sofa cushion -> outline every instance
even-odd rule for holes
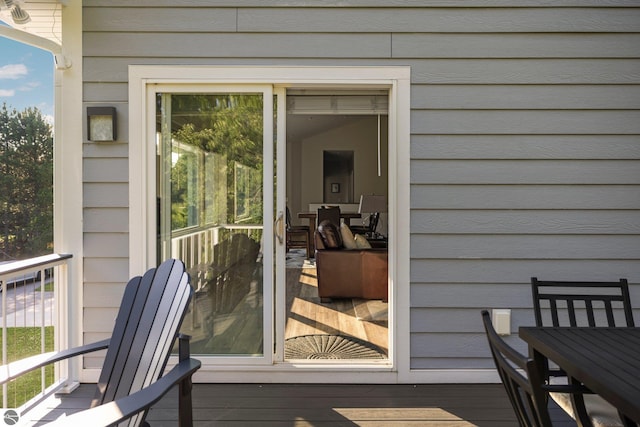
[[[356,234],[354,238],[355,241],[358,249],[368,249],[372,247],[371,245],[364,235],[358,234]]]
[[[340,232],[343,244],[346,249],[357,249],[357,245],[353,234],[348,226],[343,222],[340,226]]]
[[[341,235],[337,227],[332,223],[328,220],[323,220],[318,226],[318,231],[324,244],[327,249],[336,249],[342,247],[342,240]]]

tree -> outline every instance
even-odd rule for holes
[[[217,188],[205,188],[201,191],[226,191],[226,207],[217,206],[218,211],[227,212],[226,223],[233,223],[238,220],[236,216],[238,209],[242,210],[244,223],[260,223],[262,219],[263,127],[263,100],[261,95],[251,94],[219,94],[215,95],[172,95],[172,139],[196,148],[201,153],[216,153],[226,159],[226,185],[218,183]],[[187,155],[183,155],[177,161],[172,170],[172,224],[174,228],[186,227],[188,223],[188,196],[189,180],[194,178],[189,173],[189,168],[194,168],[192,159]]]
[[[21,112],[11,109],[4,103],[0,111],[0,193],[0,259],[21,259],[51,253],[53,240],[53,144],[52,127],[45,120],[38,108],[28,108]]]

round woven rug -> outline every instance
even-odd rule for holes
[[[285,340],[285,359],[385,359],[386,355],[382,349],[368,342],[353,337],[341,335],[303,335]]]

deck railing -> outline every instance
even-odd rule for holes
[[[62,281],[67,278],[66,269],[71,254],[52,254],[24,260],[4,262],[0,263],[0,283],[1,295],[0,299],[1,359],[2,365],[29,356],[59,349],[61,331],[60,326],[60,303],[63,297],[61,292],[67,289],[67,284]],[[2,386],[2,408],[27,408],[46,395],[49,390],[62,382],[59,370],[54,367],[48,367],[34,372]]]
[[[171,256],[182,260],[185,264],[187,269],[191,275],[192,285],[198,290],[205,285],[207,268],[213,262],[217,245],[223,241],[229,239],[229,234],[243,233],[259,242],[263,226],[259,225],[252,225],[224,224],[188,232],[183,234],[179,234],[171,239]]]

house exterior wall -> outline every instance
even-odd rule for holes
[[[492,367],[480,319],[481,308],[512,308],[512,330],[533,322],[529,282],[531,276],[560,279],[613,280],[623,277],[630,279],[633,306],[640,307],[640,36],[640,6],[633,0],[479,1],[344,0],[340,1],[217,0],[172,2],[164,0],[129,1],[95,0],[83,1],[83,101],[86,106],[106,104],[117,106],[119,126],[117,143],[84,143],[83,185],[84,209],[84,341],[102,338],[109,332],[128,272],[128,143],[129,127],[138,124],[128,123],[128,64],[284,65],[363,66],[403,65],[411,67],[411,249],[410,365],[412,369],[474,369]],[[84,367],[91,367],[100,360],[88,358]],[[524,350],[513,336],[509,341]]]

